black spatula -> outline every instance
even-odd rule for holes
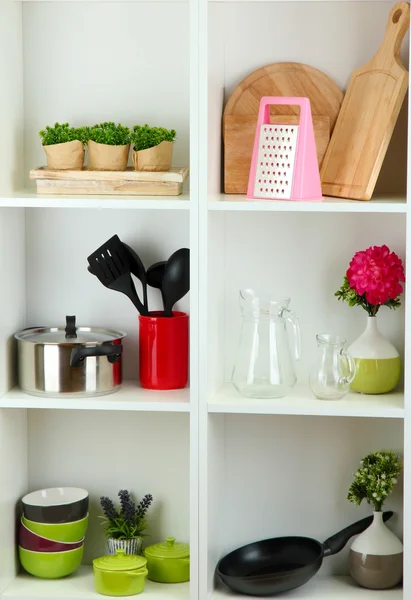
[[[102,284],[108,288],[122,293],[128,296],[138,310],[143,315],[148,315],[148,310],[141,302],[137,294],[130,272],[130,262],[128,250],[124,246],[118,236],[116,234],[88,257],[91,272],[99,279]]]

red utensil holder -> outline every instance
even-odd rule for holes
[[[139,336],[139,351],[140,383],[143,388],[161,390],[180,389],[186,387],[188,380],[189,325],[189,316],[182,312],[173,312],[171,317],[164,317],[163,311],[153,312],[148,316],[139,316],[140,331]]]

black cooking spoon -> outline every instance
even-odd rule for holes
[[[162,285],[166,261],[161,261],[156,263],[155,263],[148,268],[146,273],[147,279],[147,284],[151,287],[161,290],[162,301],[164,306],[164,298],[162,289]]]
[[[164,268],[164,272],[162,282],[162,290],[164,306],[164,317],[172,317],[172,309],[177,302],[186,295],[190,288],[190,252],[188,248],[181,248],[172,254],[168,260]]]

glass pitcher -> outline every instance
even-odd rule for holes
[[[240,293],[240,303],[242,322],[239,345],[232,377],[232,381],[236,389],[244,396],[251,398],[279,398],[287,395],[296,382],[296,376],[294,368],[294,361],[299,360],[301,344],[299,323],[297,318],[288,308],[290,300],[286,299],[282,301],[260,299],[252,289],[242,289]],[[287,323],[291,326],[292,337],[289,333]]]
[[[317,352],[313,366],[310,372],[309,381],[312,392],[318,399],[329,400],[337,400],[343,398],[349,390],[350,383],[354,380],[356,368],[354,360],[344,349],[345,339],[327,334],[316,335],[317,347]]]

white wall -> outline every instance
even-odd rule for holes
[[[189,414],[141,413],[126,413],[82,411],[30,410],[28,424],[29,477],[28,481],[30,490],[56,486],[73,486],[86,488],[90,494],[90,522],[85,545],[84,564],[91,564],[93,559],[107,553],[105,541],[98,516],[102,514],[99,505],[99,496],[106,495],[115,500],[119,489],[127,489],[139,498],[150,492],[155,500],[149,512],[149,537],[145,541],[146,546],[172,535],[181,541],[189,542]]]
[[[23,82],[22,59],[22,3],[11,0],[2,0],[0,4],[0,80],[1,84],[0,103],[0,125],[2,137],[0,147],[0,194],[7,195],[20,186],[23,179]]]
[[[45,163],[38,132],[44,125],[67,121],[76,126],[89,125],[105,120],[120,122],[129,126],[146,123],[176,129],[174,164],[189,165],[189,17],[188,2],[32,2],[23,6],[25,134],[25,171]]]
[[[0,412],[0,541],[0,594],[6,589],[13,579],[18,569],[18,563],[15,545],[17,524],[20,516],[18,505],[18,501],[27,491],[27,423],[25,410],[3,409]]]

